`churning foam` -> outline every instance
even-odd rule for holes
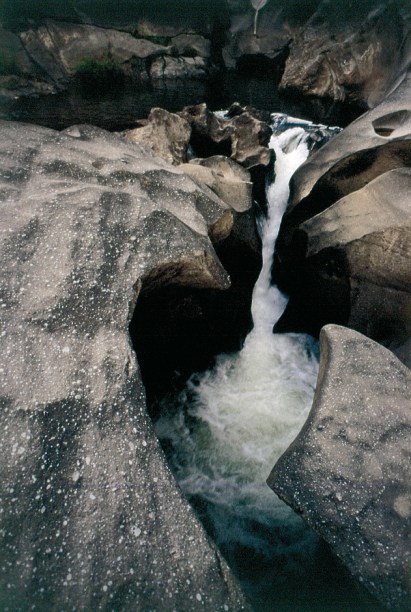
[[[237,570],[249,592],[264,590],[268,572],[271,581],[276,571],[276,560],[281,557],[283,565],[296,563],[294,555],[306,555],[308,548],[314,546],[313,537],[299,518],[274,495],[265,482],[275,462],[299,432],[311,405],[318,368],[315,342],[304,335],[273,335],[272,328],[286,306],[286,299],[275,286],[270,285],[270,274],[275,240],[288,198],[290,177],[309,154],[305,130],[301,127],[294,127],[272,137],[270,145],[276,152],[275,181],[267,190],[269,214],[262,227],[263,266],[254,290],[252,308],[254,326],[240,353],[219,355],[214,368],[200,375],[194,375],[174,406],[164,407],[155,431],[168,449],[168,457],[181,488],[192,501],[233,567]],[[250,557],[254,566],[253,573],[263,572],[254,581],[250,573]]]

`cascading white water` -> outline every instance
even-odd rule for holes
[[[191,378],[173,406],[163,406],[161,416],[156,424],[156,431],[166,448],[171,466],[182,489],[196,507],[206,526],[242,580],[243,586],[260,607],[270,609],[270,590],[274,584],[278,603],[278,591],[284,576],[298,575],[317,545],[316,539],[295,514],[273,494],[265,482],[274,464],[297,434],[305,420],[312,400],[318,366],[315,341],[304,335],[273,335],[272,328],[286,306],[286,299],[270,282],[273,249],[281,218],[288,199],[290,177],[308,155],[307,134],[302,127],[293,127],[273,136],[270,145],[276,152],[275,181],[268,189],[269,214],[262,227],[263,251],[263,268],[254,290],[252,308],[254,326],[240,353],[219,355],[213,369]]]

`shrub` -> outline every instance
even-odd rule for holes
[[[93,57],[86,57],[77,64],[75,70],[75,77],[82,86],[88,89],[96,89],[109,88],[113,86],[117,86],[123,84],[125,79],[125,73],[123,67],[116,61],[112,59],[101,60]]]

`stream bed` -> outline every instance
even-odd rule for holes
[[[155,428],[180,487],[195,508],[207,530],[222,551],[256,610],[295,610],[307,612],[380,610],[379,606],[350,576],[328,549],[293,511],[277,498],[265,482],[274,464],[299,432],[310,410],[318,371],[318,342],[309,336],[298,334],[272,335],[273,325],[285,309],[286,299],[270,281],[274,243],[289,194],[289,181],[293,173],[309,154],[311,133],[317,128],[327,134],[326,128],[277,114],[273,116],[274,133],[270,145],[276,152],[275,181],[267,188],[268,218],[262,220],[263,267],[254,289],[252,308],[254,326],[239,353],[218,355],[213,369],[192,376],[181,393],[163,403]]]

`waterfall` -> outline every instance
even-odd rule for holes
[[[288,198],[290,177],[308,155],[313,142],[314,126],[306,122],[287,122],[284,116],[276,116],[274,123],[276,129],[270,145],[276,152],[275,180],[267,190],[269,215],[262,224],[263,266],[254,290],[252,308],[254,326],[239,353],[218,355],[214,369],[192,376],[185,389],[172,404],[162,407],[162,414],[156,424],[156,431],[166,450],[170,464],[183,491],[195,507],[207,528],[240,578],[244,588],[259,609],[271,609],[270,599],[274,591],[277,605],[283,589],[293,588],[292,582],[298,583],[302,573],[306,572],[317,546],[317,539],[294,513],[274,495],[265,482],[273,465],[301,429],[311,405],[318,368],[317,343],[307,336],[294,334],[273,335],[272,328],[286,306],[286,299],[275,286],[270,286],[270,272],[275,240]]]

